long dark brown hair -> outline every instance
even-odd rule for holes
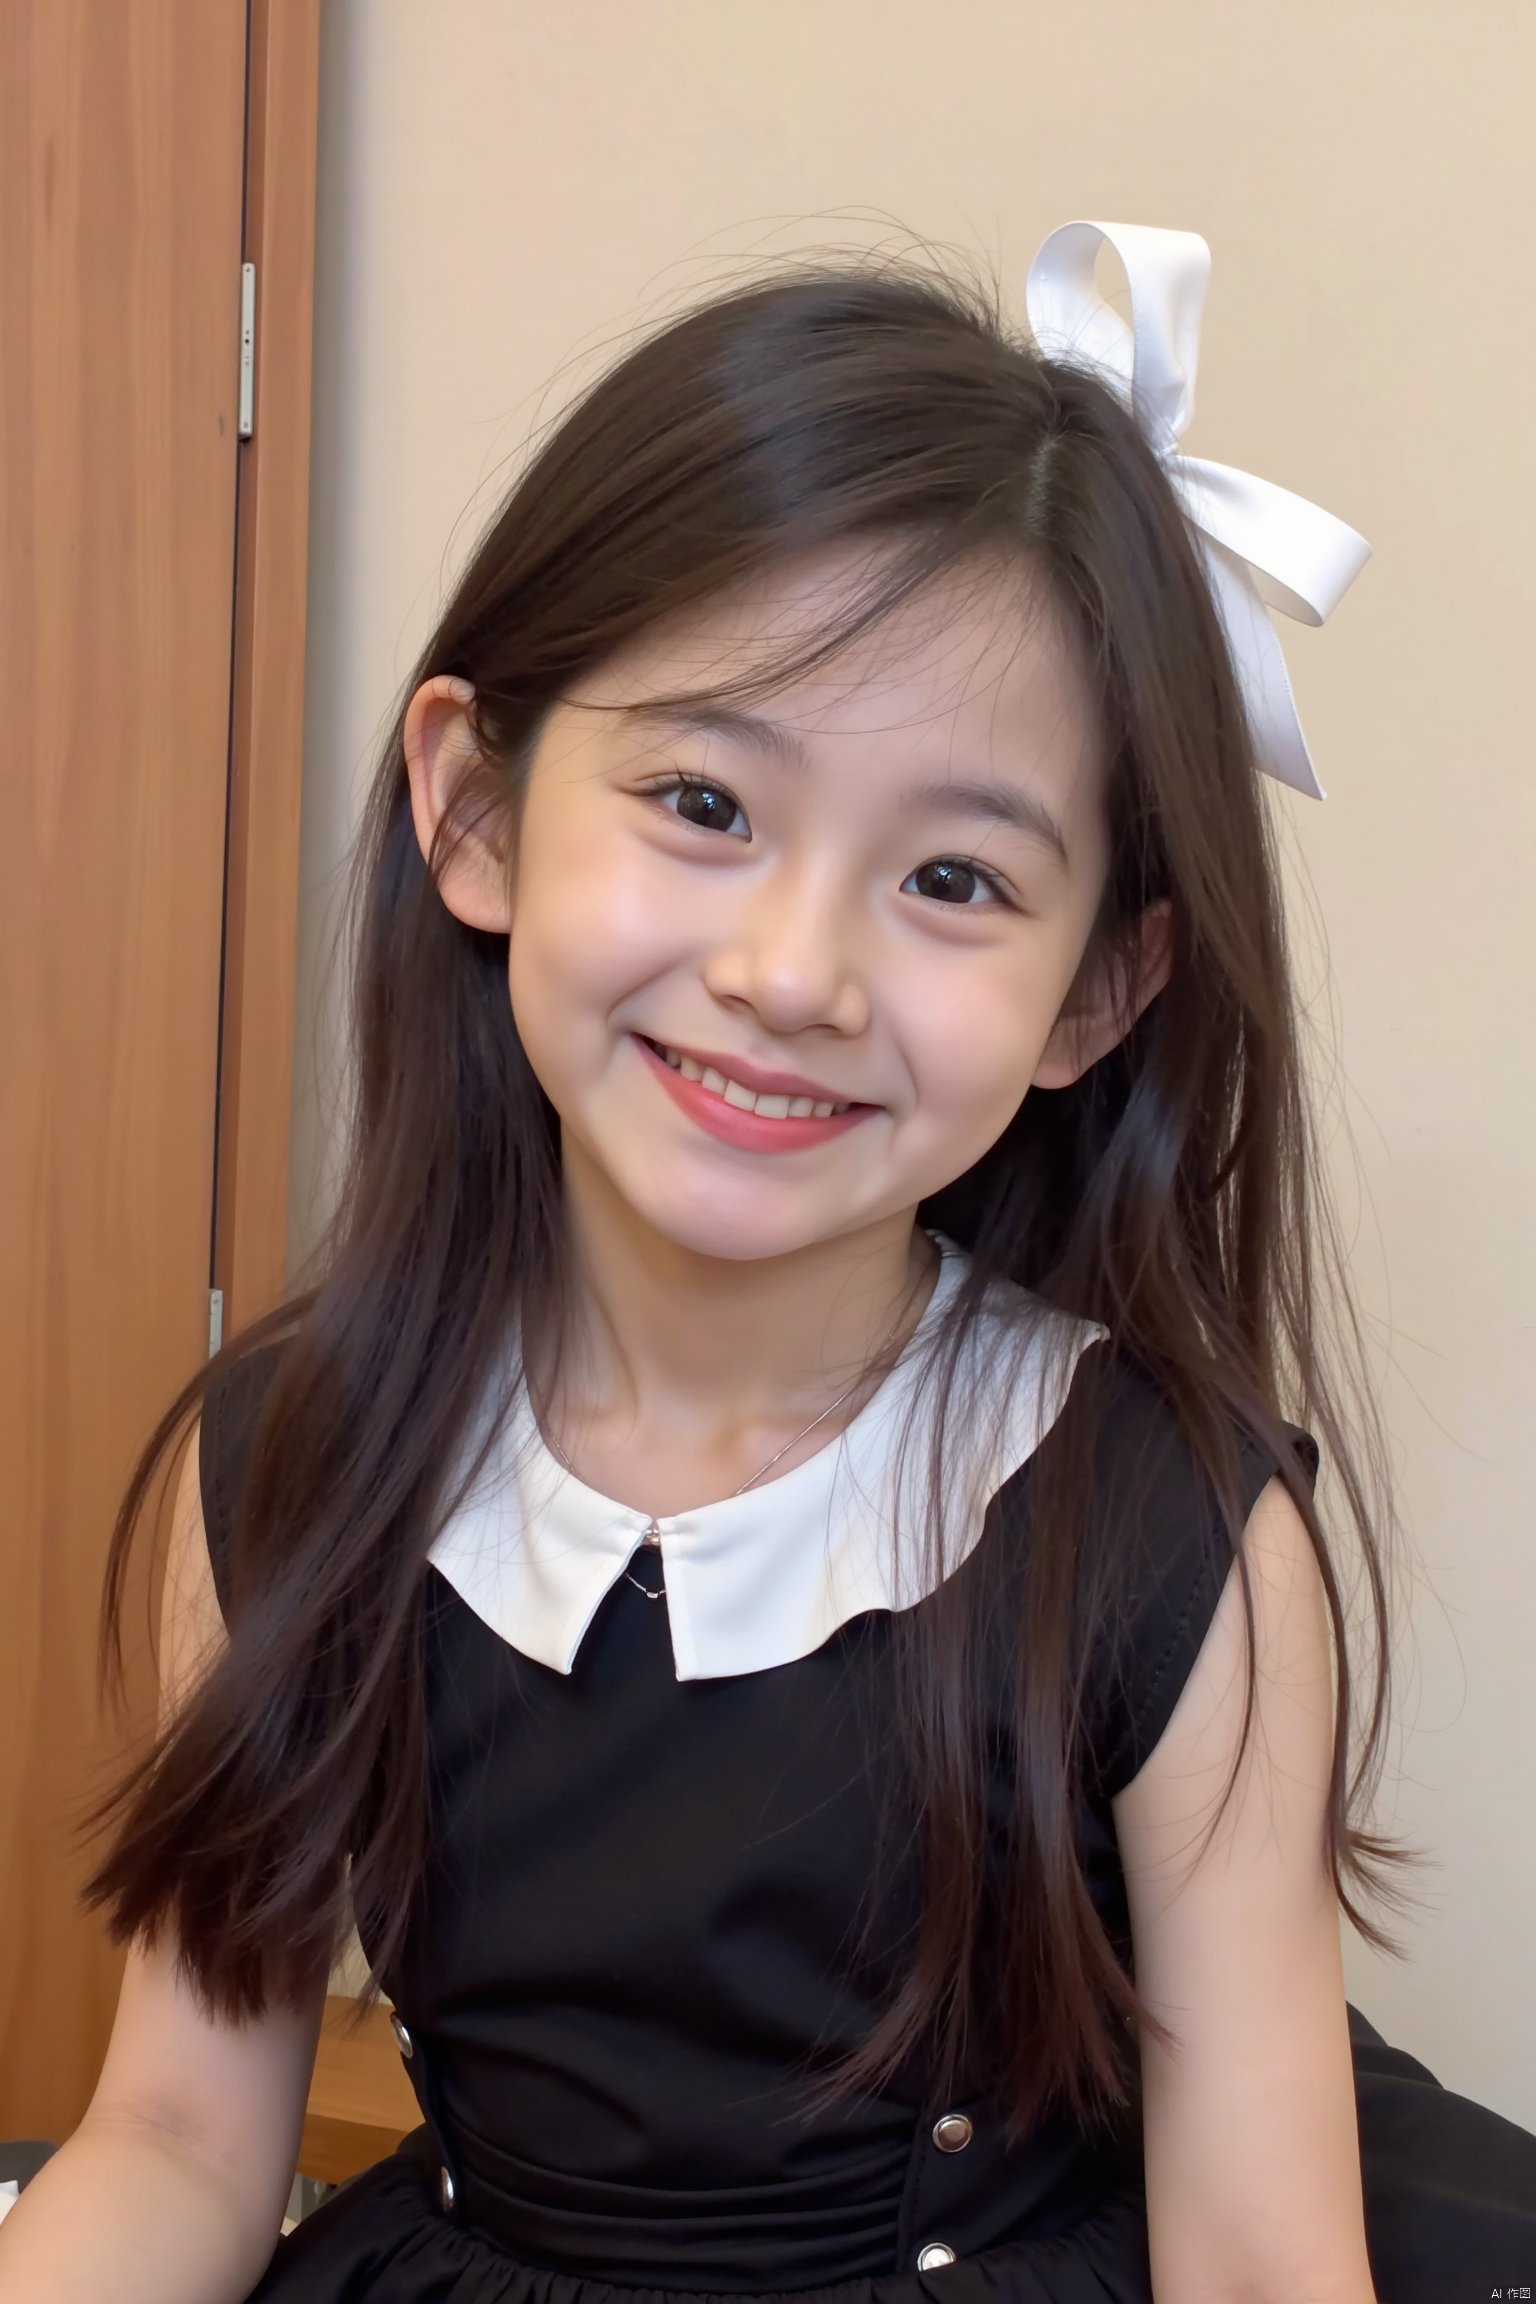
[[[1154,899],[1172,903],[1173,973],[1119,1045],[1070,1088],[1030,1094],[986,1157],[917,1211],[971,1252],[971,1270],[935,1340],[943,1396],[990,1282],[1002,1277],[1108,1329],[1114,1350],[1158,1386],[1216,1496],[1243,1579],[1253,1708],[1252,1602],[1238,1524],[1236,1430],[1271,1448],[1321,1562],[1339,1664],[1326,1852],[1341,1905],[1371,1944],[1401,1955],[1366,1901],[1407,1902],[1393,1869],[1418,1855],[1360,1822],[1382,1770],[1391,1645],[1386,1454],[1307,1108],[1272,824],[1230,660],[1186,521],[1129,410],[1091,371],[1039,355],[989,285],[955,268],[837,258],[739,282],[648,333],[579,398],[532,454],[477,546],[404,691],[441,672],[471,681],[480,754],[424,863],[409,809],[400,704],[366,806],[350,889],[352,1070],[342,1188],[300,1288],[190,1375],[142,1450],[114,1525],[102,1606],[100,1672],[121,1690],[124,1568],[152,1475],[236,1357],[283,1338],[237,1509],[229,1642],[187,1705],[86,1820],[119,1828],[84,1892],[120,1942],[174,1925],[186,1971],[212,2011],[245,2017],[310,1990],[356,1925],[374,1964],[362,2009],[400,1948],[431,1833],[422,1623],[426,1551],[485,1458],[449,1478],[513,1321],[557,1329],[563,1254],[560,1131],[509,1013],[506,937],[463,926],[437,894],[443,858],[468,824],[515,827],[544,718],[569,687],[649,628],[797,556],[868,544],[867,574],[831,630],[707,694],[743,698],[818,668],[927,587],[971,569],[1010,569],[1053,605],[1097,695],[1113,864],[1080,980]],[[1013,2134],[1056,2098],[1087,2122],[1127,2100],[1126,2028],[1151,2018],[1086,1891],[1078,1831],[1096,1630],[1114,1608],[1118,1559],[1092,1491],[1108,1354],[1089,1350],[1032,1474],[1026,1571],[1016,1584],[967,1573],[891,1621],[904,1766],[890,1771],[924,1854],[924,1915],[906,1980],[837,2086],[875,2086],[921,2045],[942,2091],[988,2036]],[[1006,1724],[1017,1782],[993,1907],[985,1794],[999,1727],[972,1663],[1002,1606],[1014,1641]],[[1345,1582],[1282,1419],[1314,1433],[1366,1590],[1370,1659],[1363,1699]],[[945,1545],[942,1448],[929,1486],[927,1543]]]

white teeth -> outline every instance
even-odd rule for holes
[[[848,1110],[848,1104],[780,1094],[758,1094],[727,1078],[711,1067],[702,1067],[692,1059],[669,1048],[663,1048],[661,1052],[669,1066],[687,1079],[698,1082],[736,1108],[774,1119],[793,1117],[830,1117]]]

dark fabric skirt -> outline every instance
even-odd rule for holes
[[[1351,2006],[1368,2248],[1379,2304],[1484,2304],[1491,2297],[1536,2299],[1536,2135],[1442,2086],[1425,2066],[1393,2047]],[[249,2304],[517,2304],[734,2304],[732,2299],[695,2288],[634,2288],[517,2260],[489,2234],[441,2207],[432,2134],[424,2126],[389,2158],[341,2187],[279,2244]],[[990,2249],[926,2273],[915,2270],[790,2291],[761,2292],[762,2304],[790,2294],[797,2304],[1152,2304],[1144,2193],[1137,2181],[1099,2203],[1067,2230]]]

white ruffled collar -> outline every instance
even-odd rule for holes
[[[932,1423],[926,1392],[904,1473],[903,1561],[895,1562],[888,1517],[894,1450],[919,1372],[919,1351],[963,1278],[969,1257],[953,1240],[932,1232],[943,1261],[929,1302],[897,1365],[842,1433],[787,1473],[734,1496],[656,1520],[677,1680],[711,1679],[768,1669],[808,1655],[865,1610],[910,1608],[931,1588],[917,1565]],[[632,1560],[652,1517],[587,1487],[552,1456],[520,1392],[474,1489],[449,1519],[428,1553],[433,1565],[491,1629],[525,1656],[568,1675],[598,1606]],[[998,1283],[951,1397],[966,1408],[946,1451],[952,1494],[963,1485],[952,1568],[980,1539],[987,1501],[1035,1449],[1058,1415],[1079,1353],[1108,1332],[1098,1323],[1073,1319],[1012,1284]],[[1060,1337],[1067,1341],[1062,1382],[1048,1387],[1046,1349]]]

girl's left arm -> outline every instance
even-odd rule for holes
[[[1141,2059],[1150,2258],[1156,2304],[1377,2304],[1365,2239],[1356,2102],[1335,1890],[1323,1860],[1323,1823],[1333,1736],[1332,1661],[1325,1593],[1305,1527],[1281,1480],[1272,1478],[1254,1506],[1243,1539],[1253,1587],[1258,1682],[1250,1741],[1232,1797],[1203,1857],[1196,1854],[1241,1740],[1247,1667],[1242,1592],[1235,1561],[1193,1671],[1153,1752],[1112,1804],[1129,1904],[1138,1990],[1182,2045],[1174,2056],[1143,2036]]]

